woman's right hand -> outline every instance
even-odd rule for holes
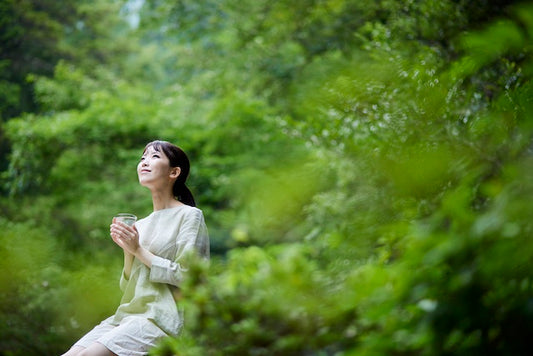
[[[139,235],[137,230],[134,226],[130,226],[118,221],[114,218],[112,223],[110,227],[110,235],[114,242],[126,252],[132,255],[134,255],[140,247],[139,240]]]

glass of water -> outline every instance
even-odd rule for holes
[[[132,226],[133,226],[137,219],[137,218],[134,214],[124,213],[117,213],[119,214],[115,215],[115,221],[120,221],[127,225]]]

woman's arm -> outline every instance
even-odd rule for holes
[[[170,284],[179,287],[184,275],[187,271],[187,255],[195,255],[207,259],[209,258],[209,239],[207,230],[201,210],[195,209],[189,213],[180,227],[178,236],[176,236],[176,253],[173,260],[160,257],[161,256],[152,256],[151,260],[150,281],[154,282]]]
[[[147,267],[151,268],[152,266],[152,261],[155,255],[148,250],[139,245],[136,251],[134,256],[147,266]]]
[[[128,280],[131,272],[131,268],[133,263],[134,256],[126,251],[124,249],[124,277]]]

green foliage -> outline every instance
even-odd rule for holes
[[[0,41],[2,50],[0,52],[0,81],[2,89],[0,93],[0,117],[3,121],[22,112],[34,109],[34,103],[31,96],[31,88],[25,81],[25,76],[31,73],[40,74],[49,74],[53,71],[56,61],[65,54],[59,43],[63,34],[61,25],[71,26],[74,18],[68,15],[74,11],[74,7],[71,3],[60,5],[53,1],[44,1],[40,4],[30,1],[18,1],[4,0],[0,5]]]
[[[0,330],[0,349],[3,353],[13,355],[44,354],[57,354],[72,341],[72,336],[84,332],[113,311],[112,304],[118,302],[120,292],[116,284],[120,275],[120,259],[112,259],[108,256],[102,257],[97,253],[93,253],[92,263],[100,263],[93,266],[81,264],[82,256],[78,256],[78,264],[69,264],[70,270],[64,271],[64,257],[61,252],[61,246],[50,231],[39,224],[31,221],[16,223],[1,219],[0,254],[2,277],[0,281],[0,295],[2,323]]]
[[[1,57],[0,85],[6,105],[13,108],[22,82],[28,78],[38,110],[28,110],[2,124],[7,161],[0,169],[2,189],[0,230],[1,302],[0,354],[58,354],[96,323],[113,312],[119,297],[120,250],[108,240],[109,217],[122,210],[144,216],[151,211],[149,193],[138,185],[134,170],[145,143],[157,137],[177,143],[189,153],[193,165],[189,183],[207,220],[212,244],[212,264],[192,264],[179,301],[186,309],[186,326],[182,336],[166,339],[152,355],[526,355],[532,322],[531,207],[533,164],[531,153],[533,7],[529,4],[498,1],[354,1],[174,1],[157,0],[143,2],[139,29],[128,28],[119,10],[123,2],[76,2],[71,17],[49,22],[42,35],[50,33],[50,72],[26,69],[18,81],[3,80],[12,62]],[[15,8],[6,1],[0,23],[16,37],[18,27],[7,17]],[[60,9],[45,2],[37,12],[53,19]]]
[[[247,206],[263,224],[261,229],[274,238],[285,235],[282,229],[272,233],[267,227],[270,218],[281,224],[287,212],[305,244],[278,245],[275,249],[233,249],[226,263],[199,277],[187,287],[190,313],[185,335],[162,345],[155,354],[258,354],[333,354],[360,355],[407,354],[522,355],[527,353],[526,333],[531,329],[531,273],[526,269],[533,253],[529,247],[529,214],[527,189],[531,128],[528,118],[531,114],[529,75],[530,59],[525,51],[531,40],[514,22],[500,23],[464,37],[461,58],[449,64],[430,48],[418,45],[415,53],[369,47],[370,56],[345,57],[333,52],[313,61],[292,84],[291,91],[302,105],[290,106],[295,116],[287,122],[296,135],[305,137],[313,147],[328,149],[326,159],[315,162],[322,171],[328,171],[326,187],[316,192],[312,187],[302,195],[313,199],[294,202],[299,208],[286,210],[292,199],[276,202],[278,181],[275,176],[260,183],[272,196],[262,195],[260,190],[251,195]],[[301,185],[294,177],[284,190],[286,196],[299,195]],[[484,92],[489,84],[499,83],[501,70],[507,70],[507,84]],[[235,238],[246,241],[250,233],[241,225]],[[423,28],[418,30],[424,36],[432,36]],[[480,46],[491,49],[479,54]],[[520,7],[522,15],[532,10]],[[513,63],[512,57],[524,58]],[[298,209],[305,214],[291,214]]]

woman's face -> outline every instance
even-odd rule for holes
[[[140,184],[144,186],[149,186],[173,183],[173,181],[176,177],[173,173],[180,168],[173,167],[175,168],[170,167],[169,158],[161,151],[155,150],[153,146],[149,146],[144,152],[137,167],[137,171]]]

